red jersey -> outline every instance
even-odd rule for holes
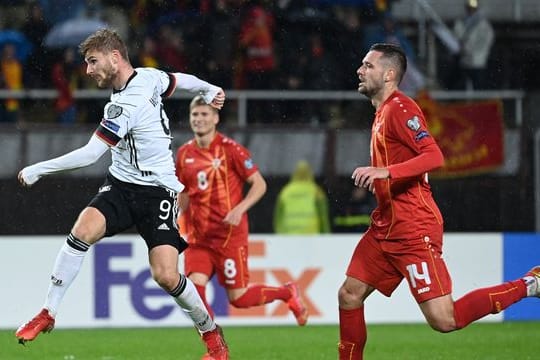
[[[187,237],[189,242],[203,244],[214,248],[229,246],[247,246],[248,232],[248,224],[247,213],[245,213],[239,225],[235,226],[225,224],[223,220],[228,212],[238,204],[243,198],[243,188],[247,178],[258,170],[257,165],[253,163],[250,152],[246,148],[229,138],[217,133],[208,149],[200,148],[194,138],[178,149],[176,160],[176,175],[185,186],[189,197],[189,205],[185,214]]]
[[[390,179],[375,180],[374,185],[378,205],[372,214],[372,227],[377,238],[392,239],[410,239],[422,237],[435,227],[442,227],[443,221],[441,214],[433,198],[428,179],[427,172],[442,166],[444,161],[442,153],[433,137],[429,134],[424,116],[421,110],[413,100],[399,91],[395,91],[378,109],[372,127],[371,150],[371,164],[375,167],[385,167],[389,169]]]

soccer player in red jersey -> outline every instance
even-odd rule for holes
[[[438,146],[428,130],[423,113],[415,102],[399,90],[398,86],[406,70],[406,58],[401,48],[391,44],[375,44],[370,48],[357,72],[360,81],[358,91],[370,98],[376,112],[373,124],[370,150],[371,156],[371,166],[356,168],[352,174],[354,184],[370,190],[376,195],[377,205],[371,216],[371,225],[355,248],[346,273],[346,278],[338,293],[339,303],[340,341],[338,346],[339,360],[362,359],[367,336],[364,314],[364,301],[375,289],[389,297],[404,278],[430,326],[435,330],[444,333],[462,329],[470,323],[491,313],[497,313],[525,297],[540,295],[540,266],[534,267],[522,278],[494,286],[475,290],[454,301],[452,297],[451,278],[442,257],[443,219],[433,198],[428,181],[427,173],[442,166],[445,160]]]
[[[205,287],[215,273],[219,282],[226,290],[229,301],[235,307],[246,308],[265,304],[277,300],[285,301],[296,318],[299,325],[305,325],[308,315],[307,310],[302,301],[296,284],[288,283],[280,287],[257,284],[248,285],[249,278],[248,263],[248,223],[247,212],[266,192],[266,183],[257,166],[252,160],[249,150],[216,130],[219,119],[218,111],[205,103],[203,97],[197,96],[190,103],[190,125],[195,137],[179,148],[176,157],[176,174],[185,186],[184,191],[179,194],[179,206],[182,212],[183,220],[180,225],[180,230],[187,235],[189,246],[185,253],[185,272],[196,286],[210,313],[212,311],[206,300]],[[243,190],[246,183],[250,186],[245,196]]]

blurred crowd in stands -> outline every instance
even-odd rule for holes
[[[402,86],[404,90],[413,92],[425,87],[425,80],[416,61],[416,51],[391,15],[392,2],[399,0],[282,0],[277,1],[251,0],[52,0],[2,0],[0,4],[0,89],[57,89],[59,96],[55,103],[55,117],[59,123],[67,124],[78,121],[72,90],[90,88],[96,86],[84,76],[84,63],[77,51],[78,39],[70,38],[69,31],[53,38],[52,32],[67,21],[72,21],[71,28],[104,24],[116,29],[129,45],[131,61],[136,66],[150,66],[172,71],[188,72],[228,89],[351,90],[357,87],[356,70],[370,45],[375,42],[396,42],[402,45],[409,59],[409,70]],[[15,121],[20,105],[16,99],[3,100],[0,121]],[[277,115],[258,106],[260,113],[253,115],[265,122],[264,117]],[[286,109],[291,116],[311,105],[307,102],[298,108]]]

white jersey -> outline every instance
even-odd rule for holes
[[[105,106],[103,118],[95,134],[104,141],[111,146],[112,163],[108,170],[116,178],[125,182],[143,185],[160,186],[179,192],[184,188],[175,175],[175,169],[171,145],[172,136],[169,126],[169,120],[163,108],[162,98],[170,96],[176,87],[176,81],[174,75],[152,68],[136,68],[134,73],[130,78],[123,89],[113,91],[110,98],[110,102]]]

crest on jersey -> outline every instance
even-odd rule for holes
[[[407,127],[416,132],[417,131],[420,129],[420,122],[418,116],[415,115],[414,117],[408,120],[407,121]]]
[[[252,159],[247,159],[244,161],[244,165],[246,169],[252,169],[254,165],[253,164],[253,163]]]
[[[214,169],[218,169],[220,167],[221,163],[221,159],[217,158],[214,158],[212,161],[212,166]]]
[[[122,113],[123,112],[123,108],[117,105],[113,104],[112,104],[108,107],[107,112],[107,118],[112,119],[119,117]]]

